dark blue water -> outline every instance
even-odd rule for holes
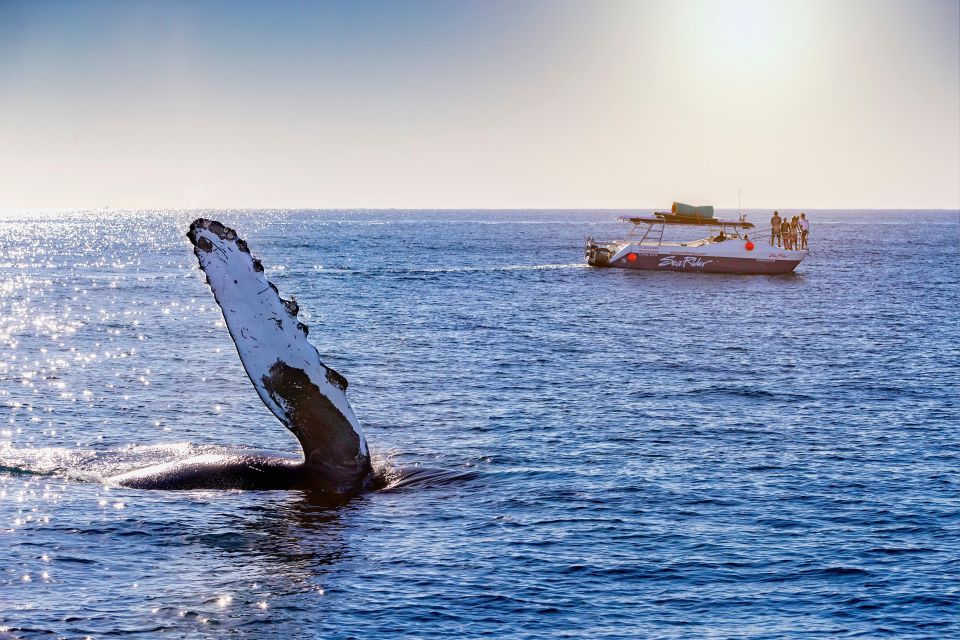
[[[335,509],[297,492],[150,492],[104,487],[104,476],[226,444],[297,452],[297,442],[262,405],[247,379],[184,236],[191,213],[120,213],[3,219],[0,228],[0,626],[15,637],[211,636],[352,638],[436,637],[920,637],[943,638],[960,634],[960,215],[956,212],[811,212],[811,255],[792,276],[756,277],[595,270],[582,266],[582,242],[588,234],[612,239],[623,232],[611,212],[207,212],[240,231],[282,292],[296,295],[323,359],[350,379],[350,398],[381,465],[417,464],[476,473],[456,482],[367,494]]]

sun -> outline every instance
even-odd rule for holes
[[[774,73],[785,65],[791,64],[800,50],[799,35],[805,19],[803,6],[799,3],[780,0],[728,0],[721,2],[705,0],[675,4],[672,39],[682,50],[681,55],[689,66],[699,67],[712,74],[735,75],[749,77]]]

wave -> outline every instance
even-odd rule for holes
[[[5,447],[0,449],[0,473],[19,475],[53,476],[89,482],[103,482],[106,478],[157,464],[172,462],[205,453],[221,451],[222,447],[208,445],[200,446],[189,443],[173,443],[167,444],[130,446],[119,449],[96,450],[90,449],[69,449],[56,447],[24,448]]]
[[[683,395],[692,396],[709,396],[713,395],[731,397],[735,397],[760,400],[761,399],[772,399],[796,401],[797,400],[813,400],[813,397],[805,394],[793,392],[775,392],[753,387],[713,385],[698,389],[692,389],[683,393]]]
[[[52,472],[35,471],[30,469],[13,466],[8,466],[0,463],[0,474],[20,476],[44,476],[53,475]]]

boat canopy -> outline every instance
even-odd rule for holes
[[[645,217],[630,217],[624,216],[617,218],[625,222],[629,222],[636,225],[641,224],[656,224],[661,223],[679,225],[704,226],[723,226],[746,229],[756,227],[753,223],[742,221],[726,221],[716,218],[706,218],[691,216],[681,216],[670,213],[665,213],[655,212],[651,218]]]

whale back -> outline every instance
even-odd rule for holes
[[[215,221],[197,218],[191,225],[188,234],[201,268],[219,306],[244,368],[263,402],[297,438],[303,448],[306,465],[335,492],[346,492],[360,488],[370,471],[369,453],[361,427],[346,397],[347,380],[335,370],[324,365],[317,350],[307,339],[308,329],[297,317],[299,308],[295,301],[281,298],[276,287],[265,276],[262,264],[252,256],[245,242],[231,229]]]

